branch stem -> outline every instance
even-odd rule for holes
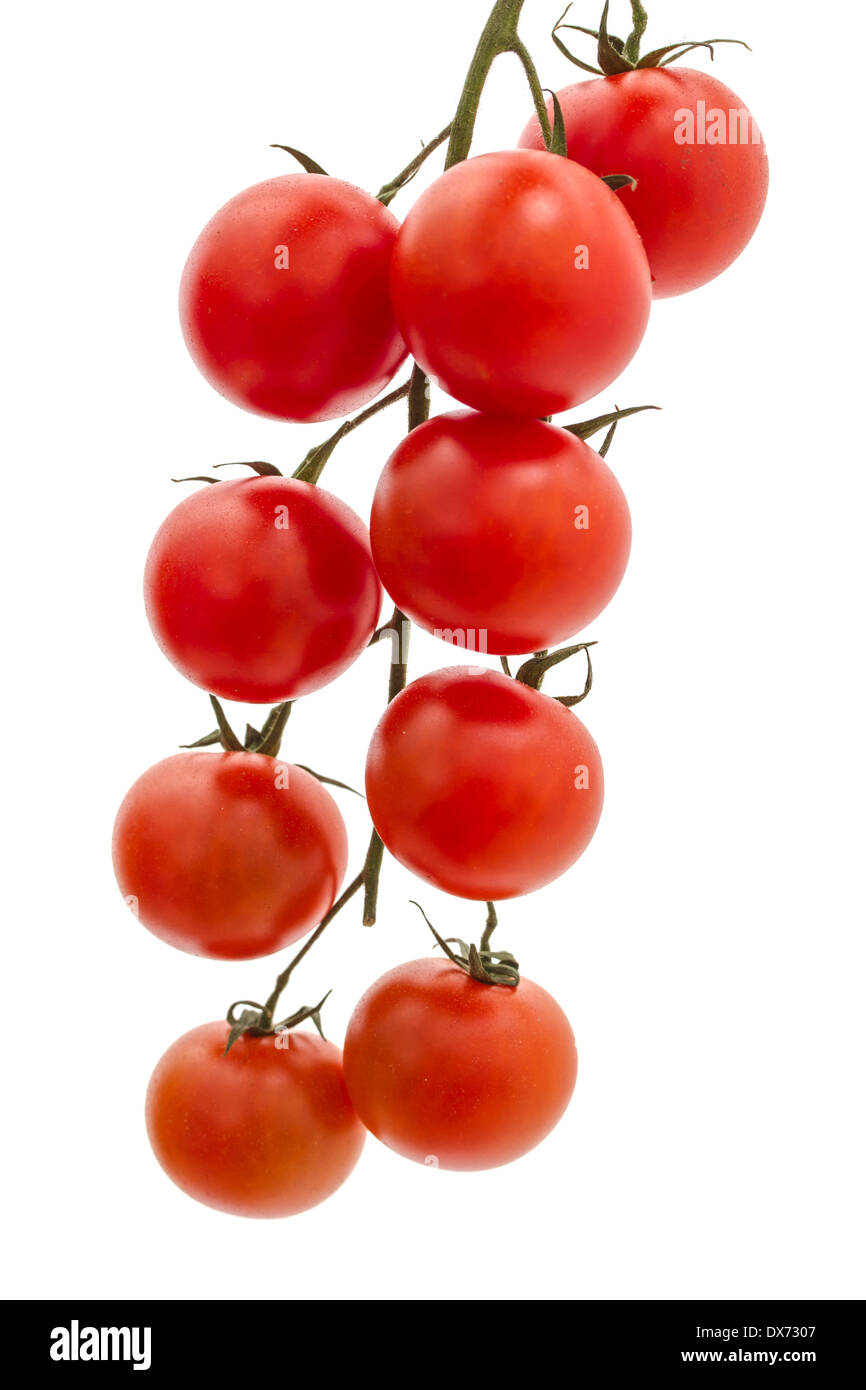
[[[534,65],[516,30],[524,0],[497,0],[483,31],[469,68],[453,123],[445,166],[446,170],[469,156],[481,95],[494,60],[501,53],[511,52],[517,55],[526,71],[546,145],[550,143],[551,129],[543,93]]]
[[[263,1023],[268,1027],[272,1024],[279,998],[286,987],[294,970],[323,933],[326,928],[344,906],[361,887],[364,881],[363,869],[343,892],[323,919],[307,939],[299,951],[282,973],[278,976],[273,989],[262,1010]]]
[[[386,408],[409,395],[412,382],[411,377],[398,387],[366,408],[357,415],[343,422],[329,438],[311,449],[302,462],[292,475],[294,479],[316,485],[325,466],[339,441]]]
[[[383,186],[377,195],[379,201],[387,207],[399,191],[412,179],[428,157],[450,137],[452,126],[450,122],[433,140],[423,147],[419,154],[402,169],[398,175]]]

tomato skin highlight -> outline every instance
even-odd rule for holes
[[[195,1200],[224,1212],[244,1217],[279,1218],[303,1212],[331,1196],[352,1172],[363,1148],[365,1133],[351,1106],[343,1078],[340,1049],[318,1037],[295,1029],[279,1038],[242,1035],[223,1057],[229,1030],[225,1021],[203,1024],[177,1039],[159,1061],[149,1083],[145,1109],[148,1135],[157,1160],[174,1183]]]
[[[613,596],[625,571],[631,543],[631,523],[626,499],[612,471],[586,443],[563,430],[544,423],[454,411],[419,426],[396,448],[379,479],[371,513],[371,544],[378,573],[394,602],[423,628],[471,650],[511,655],[550,648],[574,635],[601,612]]]
[[[145,604],[150,625],[163,652],[189,681],[225,699],[269,704],[308,694],[333,681],[359,657],[374,631],[381,606],[381,587],[373,566],[367,530],[356,514],[339,499],[313,485],[281,477],[258,477],[208,485],[187,498],[169,514],[154,538],[145,568]]]
[[[349,414],[380,394],[407,355],[395,323],[388,293],[389,266],[399,222],[369,193],[337,179],[313,174],[289,174],[258,183],[235,196],[208,222],[189,254],[180,285],[180,322],[190,356],[210,384],[236,406],[273,418],[309,422]]]
[[[252,959],[280,950],[315,927],[331,908],[345,876],[348,850],[346,830],[340,812],[327,790],[307,772],[261,753],[179,753],[154,765],[132,785],[117,814],[113,839],[113,859],[118,885],[144,926],[170,945],[190,953],[220,959]]]
[[[672,66],[577,82],[557,93],[565,121],[568,158],[598,174],[628,173],[637,180],[637,188],[617,192],[642,238],[653,277],[653,294],[657,299],[677,295],[698,288],[724,271],[745,248],[761,219],[768,188],[768,162],[763,140],[752,144],[753,119],[741,99],[718,79],[696,70]],[[745,111],[750,116],[748,141],[676,143],[677,113],[694,111],[699,134],[698,102],[704,102],[706,111]],[[536,116],[532,117],[520,138],[519,146],[539,150],[545,147]]]
[[[457,400],[478,410],[512,416],[540,417],[554,414],[593,397],[617,377],[635,353],[646,328],[651,300],[649,271],[640,239],[617,197],[599,178],[565,159],[543,152],[516,150],[476,156],[452,167],[422,194],[400,228],[391,268],[391,292],[398,323],[415,359]],[[579,248],[587,247],[588,265],[576,268]]]
[[[537,890],[563,873],[586,848],[598,823],[603,803],[603,773],[599,751],[587,729],[569,710],[549,697],[501,674],[469,667],[453,667],[418,678],[391,702],[374,732],[366,764],[366,791],[371,818],[386,847],[405,867],[443,891],[469,899],[498,901]]]
[[[565,1112],[574,1089],[577,1072],[577,1054],[572,1030],[562,1009],[544,989],[523,977],[516,987],[481,985],[447,960],[421,959],[396,967],[376,981],[357,1004],[349,1023],[344,1048],[344,1073],[350,1097],[361,1120],[380,1141],[406,1158],[432,1166],[467,1171],[495,1167],[520,1157],[544,1139]]]

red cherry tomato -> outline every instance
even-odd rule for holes
[[[455,666],[416,679],[388,706],[373,735],[365,770],[369,812],[386,847],[406,867],[441,890],[470,899],[502,900],[538,889],[565,871],[586,848],[599,820],[603,798],[603,774],[599,752],[587,729],[571,712],[551,698],[499,673]]]
[[[249,959],[278,951],[319,924],[334,902],[347,868],[347,836],[340,812],[326,789],[306,771],[260,753],[186,753],[171,756],[147,770],[133,785],[120,807],[114,828],[113,855],[118,884],[140,921],[159,938],[190,953],[225,959]]]
[[[659,298],[680,294],[705,284],[732,263],[748,243],[760,220],[768,189],[768,163],[763,141],[747,108],[727,86],[703,72],[671,66],[663,69],[648,69],[572,84],[558,93],[565,123],[569,158],[598,174],[631,174],[637,181],[637,189],[623,188],[618,194],[641,235],[653,277],[653,294]],[[520,146],[543,150],[544,144],[536,116],[532,118],[521,136]]]
[[[335,178],[299,173],[270,179],[241,192],[220,209],[202,231],[187,260],[180,287],[180,321],[191,357],[211,385],[234,404],[263,415],[298,421],[318,421],[351,412],[375,397],[391,379],[406,355],[388,298],[388,272],[398,224],[392,214],[371,195]]]
[[[362,1151],[365,1133],[352,1108],[343,1079],[340,1050],[313,1034],[298,1031],[259,1037],[242,1035],[224,1057],[229,1026],[222,1021],[198,1026],[175,1041],[156,1066],[147,1090],[146,1119],[149,1138],[157,1159],[172,1181],[193,1199],[225,1212],[245,1217],[285,1217],[311,1208],[335,1192],[351,1173]]]
[[[631,525],[626,499],[610,469],[587,444],[563,430],[539,421],[520,421],[462,412],[438,417],[414,430],[394,451],[379,480],[372,509],[371,538],[377,571],[394,602],[425,629],[471,650],[510,655],[550,648],[575,633],[602,612],[619,585],[630,553]]]
[[[558,1004],[543,988],[524,978],[514,987],[478,983],[449,961],[429,959],[410,962],[386,973],[365,993],[352,1014],[344,1046],[344,1073],[350,1097],[361,1120],[377,1138],[403,1156],[430,1166],[461,1170],[489,1169],[516,1159],[538,1144],[559,1121],[571,1098],[577,1074],[577,1055],[571,1027]]]
[[[254,703],[282,701],[315,691],[339,676],[361,654],[375,628],[381,603],[381,590],[371,558],[368,533],[359,518],[342,501],[312,485],[285,478],[267,477],[211,484],[187,498],[171,512],[154,539],[146,564],[145,597],[149,622],[164,653],[188,680],[221,697]]]
[[[477,156],[454,166],[423,193],[401,227],[392,263],[391,291],[398,322],[414,357],[456,399],[477,409],[505,415],[539,417],[564,410],[600,392],[624,369],[639,345],[647,323],[651,299],[649,271],[639,237],[617,197],[600,179],[559,156],[531,151],[509,151]]]

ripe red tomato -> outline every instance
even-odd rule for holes
[[[705,284],[729,266],[746,246],[760,220],[768,188],[768,163],[763,141],[746,106],[727,86],[703,72],[671,66],[661,69],[651,68],[572,84],[558,93],[565,123],[569,158],[599,174],[629,174],[637,180],[637,189],[623,188],[618,194],[642,237],[653,278],[653,294],[660,298],[680,294]],[[521,147],[545,148],[536,116],[532,118],[520,138]]]
[[[185,340],[193,360],[211,385],[234,404],[269,417],[312,422],[348,413],[374,398],[389,382],[406,355],[388,298],[388,270],[399,223],[373,196],[339,180],[321,175],[297,174],[273,178],[242,191],[217,212],[201,233],[187,260],[180,287],[180,317]]]
[[[584,441],[547,423],[460,412],[437,417],[414,430],[394,451],[379,480],[372,509],[371,538],[376,568],[389,594],[405,613],[429,631],[471,650],[510,655],[549,648],[577,632],[600,613],[618,588],[630,550],[631,524],[625,496],[608,466]]]
[[[381,604],[381,589],[372,561],[367,530],[355,513],[337,498],[315,486],[286,478],[268,476],[209,485],[187,498],[172,511],[154,538],[146,564],[145,597],[149,622],[164,653],[188,680],[221,697],[254,703],[282,701],[315,691],[340,675],[365,648],[375,628]]]
[[[495,1167],[521,1157],[550,1133],[568,1106],[577,1076],[577,1055],[572,1030],[562,1009],[544,989],[523,977],[516,987],[481,984],[449,961],[426,959],[403,964],[382,976],[361,998],[350,1019],[344,1047],[344,1074],[350,1098],[363,1124],[388,1147],[415,1161],[448,1169],[471,1170]]]
[[[635,353],[646,327],[651,299],[649,271],[639,237],[617,197],[600,179],[562,157],[536,151],[508,151],[477,156],[454,166],[422,194],[400,229],[392,264],[391,290],[398,323],[415,358],[453,397],[470,406],[496,414],[537,417],[560,412],[597,394],[620,373]]]
[[[603,798],[603,774],[599,752],[587,729],[569,710],[551,698],[497,672],[455,666],[415,679],[387,708],[373,735],[365,770],[369,813],[386,847],[406,867],[441,890],[470,899],[502,900],[538,889],[565,871],[586,848],[599,820]]]
[[[339,1048],[313,1034],[298,1031],[258,1037],[243,1034],[224,1057],[229,1025],[215,1021],[195,1028],[174,1042],[157,1064],[147,1090],[146,1119],[148,1134],[157,1159],[170,1178],[193,1199],[230,1214],[251,1217],[285,1217],[311,1208],[335,1192],[351,1173],[362,1151],[365,1133],[352,1108],[344,1082]]]
[[[224,959],[248,959],[276,952],[310,931],[329,912],[343,881],[347,863],[347,836],[340,812],[326,789],[310,774],[262,753],[178,753],[154,765],[135,782],[120,807],[114,828],[113,857],[118,884],[140,921],[158,937],[189,953]]]

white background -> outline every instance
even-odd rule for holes
[[[188,248],[211,213],[240,188],[293,167],[272,140],[307,148],[328,170],[375,190],[448,120],[490,0],[353,0],[69,6],[56,2],[6,16],[3,376],[8,402],[3,466],[6,832],[3,1061],[8,1294],[31,1297],[542,1299],[862,1296],[863,1153],[862,922],[863,772],[861,338],[860,126],[850,68],[818,52],[788,6],[717,0],[650,4],[651,43],[721,32],[750,39],[754,52],[720,47],[713,70],[752,106],[770,147],[771,196],[761,228],[739,263],[707,289],[656,305],[644,345],[623,379],[580,413],[651,401],[665,409],[624,424],[609,458],[630,497],[636,542],[619,596],[596,623],[596,688],[580,712],[602,748],[607,805],[591,850],[563,881],[502,909],[500,937],[564,1005],[577,1034],[582,1068],[570,1112],[549,1140],[514,1167],[466,1176],[410,1165],[370,1139],[358,1169],[337,1196],[309,1214],[268,1228],[198,1207],[170,1184],[149,1153],[141,1115],[150,1068],[175,1036],[268,989],[279,959],[228,965],[177,954],[133,924],[116,891],[109,864],[110,823],[127,786],[147,766],[211,727],[208,702],[162,659],[146,627],[139,590],[145,550],[163,515],[186,493],[168,480],[231,458],[269,458],[289,471],[328,428],[285,426],[242,413],[211,391],[186,357],[176,320],[176,284]],[[390,964],[428,953],[409,874],[386,862],[379,926],[366,932],[349,909],[298,972],[292,1006],[334,988],[326,1025],[338,1041],[359,992]],[[327,691],[296,708],[283,751],[357,785],[387,680],[384,644]],[[342,444],[324,481],[366,516],[377,472],[405,425],[396,410]],[[530,108],[517,61],[504,59],[485,98],[475,150],[514,144]],[[558,0],[528,0],[523,31],[549,87],[580,78],[547,38]],[[424,889],[423,902],[441,930],[478,932],[480,910]],[[356,871],[368,836],[363,804],[342,794]],[[415,675],[455,659],[442,643],[420,637],[411,656]],[[833,30],[859,29],[859,6],[839,5]],[[577,21],[595,24],[599,0],[581,0]]]

